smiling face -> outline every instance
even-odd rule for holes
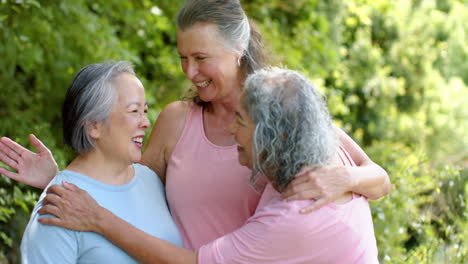
[[[177,46],[181,61],[183,71],[189,80],[196,86],[201,100],[208,102],[223,100],[241,92],[242,77],[241,70],[237,63],[239,55],[226,49],[220,41],[218,30],[216,25],[211,23],[202,23],[198,22],[184,31],[180,30],[177,35]]]
[[[97,148],[107,157],[115,158],[122,162],[130,163],[138,162],[141,158],[142,141],[146,130],[150,124],[147,115],[147,107],[144,88],[140,80],[133,75],[128,73],[122,73],[113,80],[112,84],[117,93],[117,98],[113,106],[112,111],[108,119],[103,123],[97,124],[95,129],[91,130],[90,134],[95,140]]]
[[[251,169],[253,168],[253,138],[256,125],[254,123],[247,114],[246,110],[242,106],[243,97],[242,95],[237,108],[236,114],[236,118],[230,127],[230,131],[235,137],[237,143],[238,153],[238,159],[240,164],[247,167]]]

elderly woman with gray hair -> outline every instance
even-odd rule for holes
[[[181,248],[160,239],[146,235],[141,235],[139,240],[127,237],[116,240],[120,233],[120,229],[104,234],[110,241],[117,241],[117,246],[124,248],[139,261],[146,263],[313,263],[317,264],[346,263],[378,263],[376,243],[370,209],[365,197],[350,193],[345,193],[332,203],[309,214],[300,214],[299,209],[307,205],[309,201],[284,201],[280,194],[300,170],[306,166],[317,167],[328,165],[354,166],[353,162],[344,149],[339,146],[330,117],[324,102],[316,89],[304,76],[294,71],[275,68],[269,68],[257,71],[248,77],[236,113],[236,120],[232,123],[230,130],[237,142],[239,164],[252,169],[252,181],[257,185],[263,185],[264,190],[256,211],[242,227],[203,246],[196,252]],[[131,232],[142,233],[136,229]]]
[[[49,185],[65,182],[72,183],[87,191],[101,206],[112,212],[142,231],[182,247],[182,239],[167,207],[163,185],[155,173],[147,167],[136,163],[141,159],[142,140],[150,124],[147,118],[147,107],[144,88],[136,76],[130,63],[122,61],[88,65],[77,73],[67,91],[62,110],[63,122],[63,134],[65,143],[79,154],[66,168],[55,176]],[[100,235],[92,232],[79,232],[59,227],[40,224],[38,211],[41,207],[47,190],[47,187],[34,209],[30,220],[24,234],[21,246],[22,263],[137,263],[130,256]],[[158,218],[158,226],[151,221]]]

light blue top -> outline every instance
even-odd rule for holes
[[[65,170],[56,175],[49,185],[60,184],[64,181],[70,182],[87,191],[101,206],[106,208],[121,218],[149,234],[165,240],[179,246],[183,246],[181,235],[173,221],[166,203],[164,187],[157,175],[145,165],[133,164],[135,172],[134,177],[129,183],[122,185],[111,185],[99,182],[91,178],[75,172]],[[24,233],[21,245],[22,264],[37,263],[137,263],[134,259],[99,234],[91,232],[80,232],[54,226],[49,226],[41,224],[37,221],[39,216],[37,212],[41,207],[46,191],[44,191],[34,209],[30,220]]]

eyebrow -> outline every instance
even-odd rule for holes
[[[139,106],[142,105],[138,102],[132,102],[128,104],[127,107],[128,107],[135,104],[135,105]],[[146,103],[145,101],[144,106],[146,106],[147,108],[148,104],[147,101]]]
[[[205,56],[209,55],[205,52],[201,51],[198,51],[191,53],[187,55],[181,54],[179,51],[178,53],[180,57],[195,56]]]

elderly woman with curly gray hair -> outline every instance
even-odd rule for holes
[[[345,149],[339,145],[332,122],[324,101],[318,91],[307,78],[295,71],[276,68],[266,68],[255,72],[248,77],[237,108],[235,120],[229,129],[235,137],[238,147],[238,157],[240,164],[252,169],[251,183],[258,187],[264,188],[259,204],[255,212],[242,227],[203,246],[195,252],[182,248],[158,238],[145,234],[140,230],[129,226],[125,232],[135,232],[135,237],[120,237],[122,229],[106,232],[104,236],[126,251],[136,259],[144,263],[338,263],[378,263],[378,254],[370,209],[366,198],[351,192],[345,193],[332,203],[308,214],[301,214],[298,210],[311,202],[301,200],[285,201],[280,194],[299,172],[305,168],[317,168],[327,165],[355,166]],[[115,218],[116,223],[107,223],[111,225],[121,226],[120,219]]]

